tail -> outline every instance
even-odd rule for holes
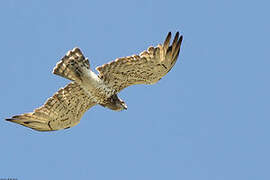
[[[84,56],[79,48],[77,48],[77,47],[70,51],[60,60],[62,61],[58,62],[53,71],[53,74],[55,74],[71,80],[74,81],[82,81],[82,77],[85,70],[89,70],[90,69],[90,65],[88,59],[84,57]]]

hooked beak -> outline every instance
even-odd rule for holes
[[[125,104],[123,104],[123,107],[126,111],[127,109],[127,105]]]

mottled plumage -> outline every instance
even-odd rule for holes
[[[153,84],[157,82],[171,70],[175,63],[178,57],[182,40],[182,35],[179,39],[179,33],[177,32],[171,45],[170,46],[171,33],[169,33],[163,45],[159,45],[155,47],[149,47],[148,50],[136,55],[120,58],[96,68],[99,73],[97,76],[92,70],[91,72],[89,61],[84,56],[79,48],[75,48],[67,53],[54,68],[53,73],[73,81],[63,88],[62,88],[46,101],[44,105],[36,109],[31,113],[27,113],[20,115],[13,116],[12,118],[6,120],[26,126],[39,131],[49,131],[63,129],[77,125],[85,112],[94,105],[98,104],[116,111],[127,109],[126,104],[117,95],[121,90],[131,85],[138,84]]]

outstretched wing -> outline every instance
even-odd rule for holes
[[[68,128],[74,126],[78,124],[83,114],[90,108],[96,104],[89,95],[85,92],[83,88],[79,86],[76,82],[70,82],[66,87],[62,88],[46,101],[44,105],[36,109],[31,113],[27,113],[20,115],[14,116],[11,118],[6,120],[17,123],[35,130],[42,131],[50,131]]]
[[[169,32],[167,36],[163,45],[159,45],[156,47],[149,47],[147,51],[143,51],[140,55],[136,55],[120,58],[96,68],[99,73],[99,77],[109,86],[113,88],[118,92],[124,88],[136,84],[153,84],[160,80],[164,76],[169,72],[174,65],[178,57],[180,50],[181,43],[183,38],[181,35],[179,39],[179,32],[177,32],[171,45],[170,46],[171,32]]]

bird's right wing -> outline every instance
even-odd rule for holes
[[[62,88],[46,101],[44,105],[34,110],[34,112],[14,116],[11,118],[6,120],[23,125],[24,126],[40,131],[50,131],[69,128],[78,124],[81,118],[86,111],[93,106],[96,105],[95,101],[85,91],[80,85],[75,82],[70,82],[66,87]]]

